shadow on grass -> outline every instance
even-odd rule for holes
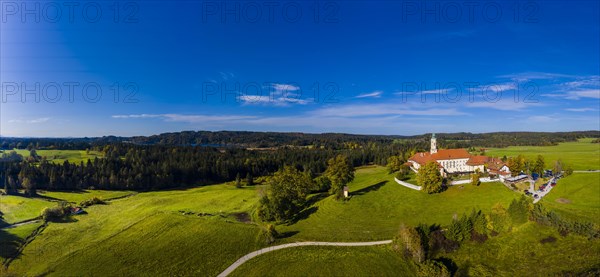
[[[3,261],[8,258],[16,256],[18,253],[19,248],[23,240],[17,236],[10,233],[3,229],[0,229],[0,257]],[[0,226],[3,227],[9,225],[0,218]]]
[[[73,223],[78,221],[77,219],[72,216],[65,216],[67,217],[57,218],[50,220],[50,222],[55,223]],[[84,213],[80,214],[78,215],[84,215],[82,214]]]
[[[388,182],[386,181],[382,181],[380,182],[375,184],[356,191],[351,193],[352,196],[356,196],[363,195],[369,192],[376,191],[378,190]]]
[[[298,222],[298,221],[307,219],[311,214],[315,213],[318,209],[318,207],[313,207],[310,207],[303,210],[294,217],[287,225],[292,225]]]
[[[299,233],[299,231],[286,231],[288,232],[284,232],[280,233],[278,237],[276,237],[280,239],[289,238]]]

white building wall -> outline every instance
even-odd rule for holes
[[[451,173],[458,172],[465,172],[470,171],[471,166],[467,165],[468,158],[464,158],[466,159],[460,159],[442,160],[438,160],[438,164],[439,163],[445,168],[447,172]]]

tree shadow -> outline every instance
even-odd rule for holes
[[[305,204],[305,207],[310,207],[320,201],[326,198],[329,194],[327,192],[324,192],[316,194],[309,198]]]
[[[357,195],[355,196],[363,195],[370,192],[379,190],[379,189],[387,183],[387,181],[382,181],[380,182],[375,184],[356,191],[351,193],[352,196]]]
[[[67,202],[65,200],[48,196],[37,194],[34,196],[29,198],[37,198],[52,202],[59,202],[63,201]],[[20,195],[24,197],[30,197],[25,195],[24,195]]]
[[[299,213],[291,220],[289,221],[287,225],[292,225],[298,222],[298,221],[307,219],[311,214],[315,213],[318,209],[318,207],[313,207],[310,207],[303,210]]]
[[[276,238],[282,239],[291,237],[299,233],[299,231],[289,231],[281,233],[280,233],[278,237]]]
[[[18,253],[19,248],[22,242],[22,239],[15,235],[8,232],[4,229],[0,229],[0,257],[4,260],[16,256]],[[0,218],[0,226],[6,226],[9,225]]]
[[[73,223],[79,221],[71,215],[69,216],[53,219],[50,221],[53,223]],[[83,215],[83,212],[82,214],[79,215]]]

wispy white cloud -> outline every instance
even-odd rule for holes
[[[537,122],[543,123],[552,122],[558,121],[558,119],[550,116],[540,115],[535,115],[537,116],[532,116],[528,117],[528,121]]]
[[[579,100],[577,99],[584,98],[589,98],[600,99],[600,89],[584,89],[582,90],[578,90],[568,91],[564,97],[568,99]]]
[[[165,121],[174,122],[197,123],[227,122],[245,120],[257,118],[256,116],[234,115],[227,115],[219,116],[205,115],[171,114],[129,114],[127,115],[113,115],[112,118],[119,119],[150,119],[154,118],[161,119]]]
[[[372,91],[374,92],[360,94],[357,96],[354,97],[356,98],[380,98],[383,93],[383,91]]]
[[[312,115],[323,116],[354,117],[367,117],[374,116],[397,115],[410,115],[433,116],[447,116],[464,115],[467,114],[454,108],[434,108],[422,106],[423,107],[417,107],[398,104],[372,104],[370,105],[343,105],[318,109],[311,112]]]
[[[272,84],[267,88],[270,88],[270,93],[263,95],[239,95],[238,100],[244,104],[249,105],[264,105],[283,106],[287,106],[293,104],[305,105],[311,102],[312,99],[302,99],[299,86],[291,84]]]
[[[51,119],[48,117],[42,117],[44,118],[26,119],[12,119],[8,121],[9,123],[28,124],[38,124],[47,122]]]
[[[527,108],[538,106],[544,106],[540,103],[533,103],[522,101],[515,101],[511,98],[500,98],[497,102],[489,101],[483,101],[469,102],[465,104],[466,107],[473,108],[484,108],[497,110],[504,111],[516,111],[523,110]]]
[[[530,80],[542,80],[562,78],[572,78],[577,76],[572,75],[556,73],[538,72],[521,72],[523,73],[518,73],[502,75],[496,77],[502,78],[506,78],[511,79],[515,81],[522,82]]]
[[[597,109],[591,108],[569,108],[564,110],[567,110],[565,111],[576,112],[584,112],[593,111],[597,111]]]

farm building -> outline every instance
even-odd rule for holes
[[[429,152],[420,152],[413,155],[408,161],[408,163],[413,171],[418,172],[420,167],[431,161],[435,161],[438,165],[441,175],[445,177],[449,174],[454,174],[471,173],[478,170],[481,172],[488,172],[492,175],[497,175],[502,177],[510,175],[510,171],[506,165],[501,160],[485,156],[471,155],[466,149],[437,149],[437,140],[434,133],[431,139],[431,148]]]

